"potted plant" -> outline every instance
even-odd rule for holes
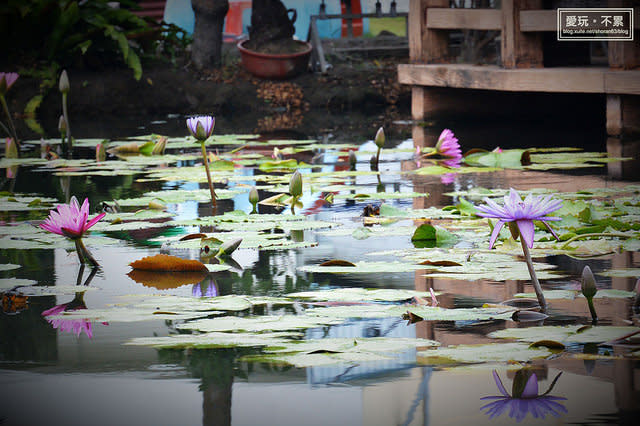
[[[249,29],[249,39],[238,43],[238,48],[241,52],[242,64],[249,72],[258,77],[276,79],[285,79],[296,75],[307,69],[311,48],[309,43],[292,39],[295,29],[294,25],[297,15],[295,9],[287,9],[280,0],[254,0],[252,4],[251,25]]]

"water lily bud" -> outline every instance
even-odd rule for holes
[[[292,196],[296,198],[302,196],[302,190],[303,186],[302,177],[299,171],[297,169],[291,177],[289,185],[289,192]]]
[[[0,96],[4,96],[18,78],[20,76],[16,73],[10,73],[0,72]]]
[[[259,201],[259,195],[257,189],[254,187],[252,187],[249,193],[249,199],[250,203],[254,206],[254,210],[256,205]]]
[[[65,119],[63,115],[60,115],[59,119],[58,128],[59,131],[63,136],[66,135],[67,131],[67,124]]]
[[[69,92],[70,88],[70,84],[68,76],[66,70],[63,70],[60,76],[59,81],[59,89],[61,93],[65,94]]]
[[[382,149],[385,143],[385,136],[384,131],[382,127],[380,127],[377,132],[374,141],[375,143],[378,148]]]
[[[585,266],[582,273],[582,278],[581,289],[584,296],[588,299],[593,298],[597,292],[596,282],[593,274],[589,266]]]
[[[167,138],[163,136],[161,136],[155,144],[152,150],[151,154],[154,155],[163,155],[166,147],[167,142]]]
[[[96,161],[100,162],[106,160],[106,143],[98,143],[96,146]]]
[[[6,158],[18,158],[18,151],[17,146],[13,140],[12,138],[6,138],[6,142],[5,155]]]
[[[222,244],[216,256],[227,256],[232,254],[238,247],[241,243],[243,238],[239,238],[237,239],[225,242]]]
[[[357,161],[357,157],[354,150],[350,150],[352,151],[349,151],[349,163],[351,168],[355,168]]]

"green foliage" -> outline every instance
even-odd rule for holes
[[[131,0],[121,0],[119,8],[110,7],[107,0],[78,1],[74,0],[5,0],[0,6],[0,50],[7,53],[5,59],[7,64],[20,64],[31,69],[35,63],[39,69],[42,63],[57,64],[66,67],[77,64],[79,60],[92,67],[116,64],[125,64],[133,70],[135,79],[140,79],[142,72],[140,56],[146,50],[156,52],[155,46],[144,45],[149,38],[157,41],[171,42],[175,45],[179,37],[179,31],[173,26],[164,24],[159,28],[153,28],[143,19],[133,14],[131,10],[139,9],[137,3]]]

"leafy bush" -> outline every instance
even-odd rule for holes
[[[146,36],[152,35],[157,39],[168,36],[177,40],[176,28],[168,26],[153,28],[143,19],[133,14],[130,10],[138,8],[137,3],[130,0],[121,0],[119,9],[109,5],[107,0],[3,0],[0,4],[0,51],[7,53],[0,63],[4,68],[15,68],[15,64],[38,68],[49,67],[55,64],[67,67],[81,59],[90,64],[110,62],[115,63],[122,61],[133,70],[136,79],[140,79],[142,71],[139,55],[143,53],[141,40]]]

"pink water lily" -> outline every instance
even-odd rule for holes
[[[186,122],[189,131],[191,135],[199,141],[203,141],[210,137],[213,132],[215,125],[215,118],[211,116],[196,116],[188,118]]]
[[[40,225],[42,229],[73,239],[81,238],[88,229],[95,225],[98,221],[104,217],[106,213],[100,213],[92,219],[88,221],[89,207],[89,202],[86,197],[81,207],[76,197],[72,196],[69,204],[60,204],[55,208],[58,210],[51,210],[47,219]]]
[[[457,139],[452,131],[448,129],[444,129],[439,136],[438,141],[435,148],[437,153],[442,156],[457,159],[461,159],[462,157],[461,149]]]
[[[492,248],[500,231],[505,223],[515,222],[522,238],[529,248],[533,248],[534,232],[534,220],[541,221],[552,234],[557,238],[556,234],[547,223],[547,221],[558,221],[562,218],[546,216],[562,207],[562,200],[553,199],[551,195],[545,197],[528,194],[524,201],[515,189],[511,188],[509,194],[504,197],[504,205],[500,206],[489,198],[485,198],[486,205],[477,206],[479,216],[487,218],[499,219],[498,223],[494,227],[490,240],[490,248]]]
[[[14,72],[7,73],[5,72],[0,72],[0,95],[4,95],[11,87],[15,83],[19,76],[19,74]]]
[[[67,237],[74,241],[80,262],[83,263],[85,258],[94,266],[99,266],[98,262],[93,257],[83,244],[82,237],[88,229],[95,225],[98,221],[104,217],[106,213],[100,213],[92,219],[88,221],[89,207],[89,203],[86,197],[81,207],[76,197],[72,196],[69,204],[61,204],[56,207],[56,210],[51,210],[47,219],[39,226],[43,229]]]

